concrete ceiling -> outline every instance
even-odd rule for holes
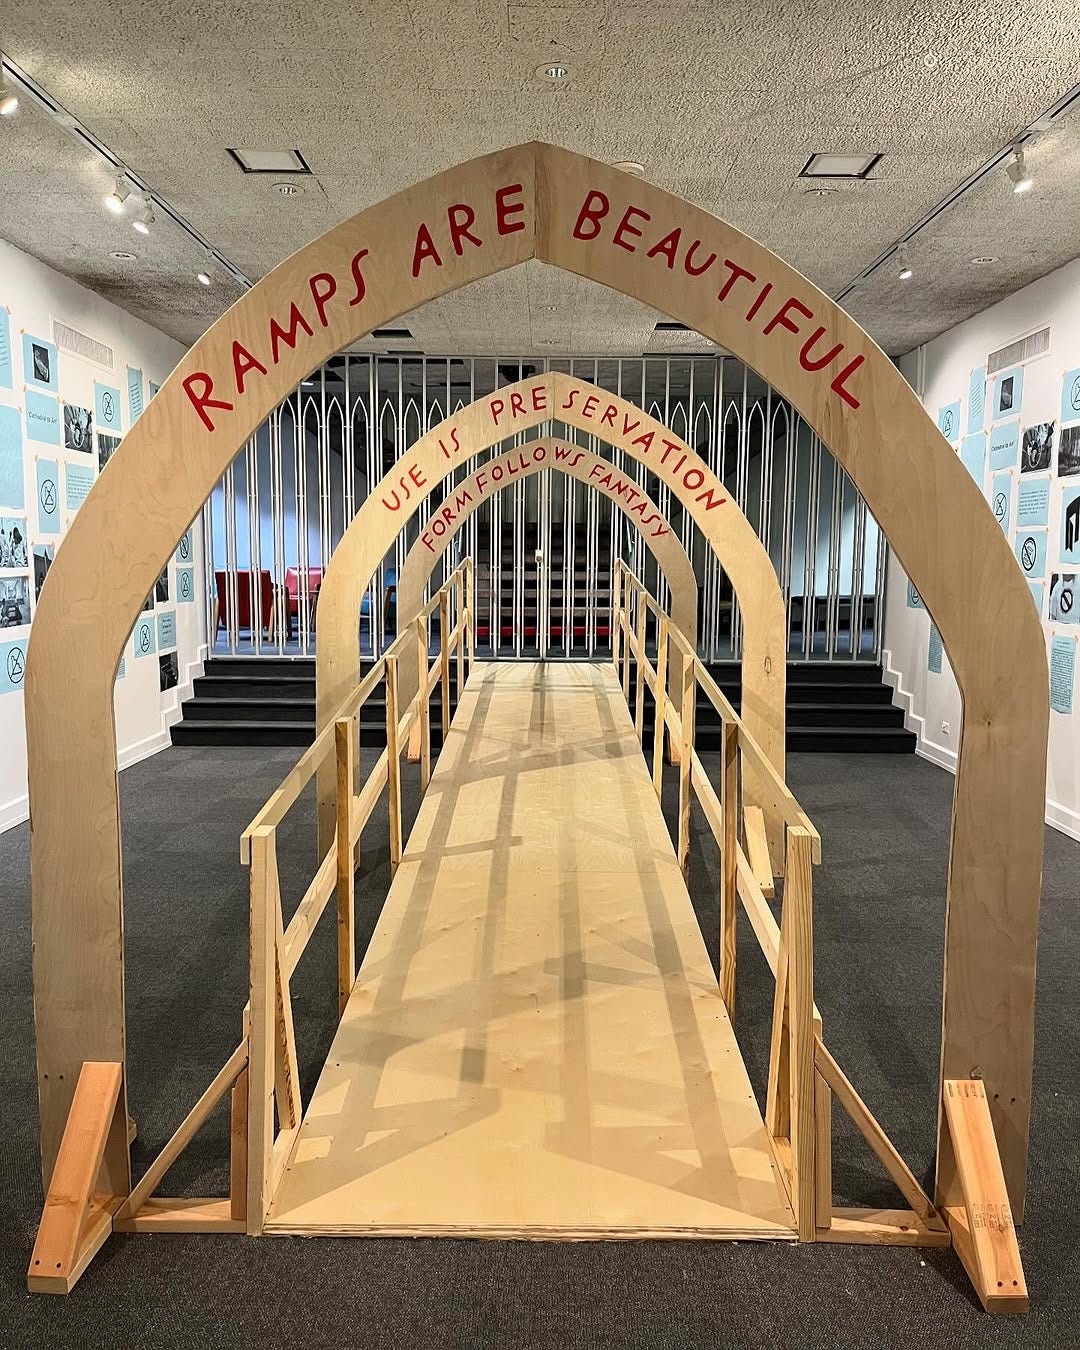
[[[411,182],[485,151],[539,137],[607,161],[640,160],[649,179],[732,221],[786,258],[829,293],[841,290],[948,193],[1077,82],[1076,0],[1047,0],[1034,12],[1001,0],[743,0],[508,4],[485,0],[396,0],[313,6],[274,0],[92,0],[6,0],[0,37],[7,55],[253,280],[321,231]],[[25,100],[18,116],[0,123],[0,235],[178,338],[191,343],[240,292],[219,269],[209,289],[194,281],[205,257],[177,226],[161,218],[148,239],[104,211],[100,200],[112,181],[98,157]],[[898,355],[1080,253],[1080,116],[1074,114],[1028,149],[1036,188],[1018,198],[1000,169],[921,231],[909,250],[916,276],[902,284],[888,263],[854,290],[844,303],[888,352]],[[533,262],[426,306],[401,320],[415,341],[364,343],[363,348],[535,354],[710,350],[698,335],[654,331],[658,316],[639,303]],[[812,151],[881,151],[870,180],[837,184],[826,197],[809,196],[799,171]],[[225,151],[229,147],[300,149],[312,170],[297,198],[278,195],[274,176],[244,175]],[[534,67],[556,56],[571,69],[564,87],[541,82]],[[108,256],[119,248],[139,255],[126,264]]]

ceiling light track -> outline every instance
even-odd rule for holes
[[[868,279],[881,267],[892,260],[898,260],[898,251],[986,177],[1015,160],[1022,148],[1040,135],[1052,129],[1080,98],[1080,83],[1069,89],[1038,118],[1018,133],[936,204],[899,239],[877,256],[868,266],[832,298],[840,304],[863,282]]]
[[[245,273],[211,245],[198,229],[167,201],[151,189],[148,184],[90,131],[80,120],[64,108],[28,74],[4,55],[0,64],[0,71],[10,87],[35,105],[67,133],[87,144],[102,160],[116,176],[117,185],[142,197],[149,213],[147,224],[152,223],[155,209],[168,216],[179,229],[196,245],[200,255],[208,257],[244,289],[250,289],[253,283]]]

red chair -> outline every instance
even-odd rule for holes
[[[252,633],[253,603],[252,574],[248,571],[239,571],[235,574],[236,600],[236,629],[246,629]],[[261,625],[265,630],[268,639],[274,636],[276,621],[275,589],[270,571],[264,570],[259,573],[259,610]],[[229,574],[224,571],[215,571],[216,595],[211,625],[216,638],[221,625],[230,626],[230,597]]]
[[[301,570],[297,567],[286,567],[284,587],[287,598],[291,632],[292,620],[299,620],[300,604],[300,582]],[[314,601],[321,583],[323,567],[307,567],[307,602],[309,607],[308,624],[312,626]]]

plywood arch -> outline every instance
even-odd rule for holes
[[[121,863],[112,686],[122,649],[157,574],[231,459],[266,416],[310,371],[360,336],[435,297],[533,257],[601,282],[668,314],[738,355],[804,416],[860,489],[941,633],[964,703],[948,876],[941,1069],[944,1077],[982,1076],[990,1090],[1014,1212],[1021,1214],[1026,1169],[1049,699],[1045,645],[1029,591],[981,493],[891,362],[849,316],[793,268],[729,224],[665,191],[570,151],[535,142],[494,153],[441,173],[357,214],[285,260],[237,302],[186,354],[100,476],[59,549],[31,631],[26,674],[36,1026],[44,1176],[49,1177],[82,1061],[125,1059]],[[940,1176],[945,1200],[956,1196],[949,1167]]]
[[[553,371],[526,378],[477,399],[416,440],[361,505],[324,570],[319,597],[319,637],[316,647],[316,729],[327,725],[355,683],[358,673],[357,640],[361,603],[375,571],[401,529],[434,487],[473,454],[557,421],[600,438],[640,462],[665,483],[694,522],[730,580],[744,615],[741,717],[782,777],[785,770],[786,618],[783,600],[769,556],[749,521],[707,464],[660,422],[631,403],[584,380]],[[320,850],[329,849],[334,827],[332,766],[319,775]],[[765,814],[775,859],[783,857],[782,821],[771,809]],[[745,786],[750,801],[767,799],[747,765]]]
[[[546,469],[580,481],[608,499],[640,536],[666,579],[670,593],[672,622],[693,646],[697,641],[698,586],[692,563],[676,534],[655,504],[633,479],[615,469],[611,462],[578,445],[547,438],[531,441],[490,460],[449,490],[443,503],[410,548],[396,582],[397,630],[402,632],[422,608],[425,587],[435,567],[460,530],[477,509],[509,487]],[[399,673],[399,697],[405,707],[416,692],[415,670],[406,660]],[[679,689],[680,653],[674,648],[671,655],[674,672],[672,689]],[[783,703],[778,711],[783,719]]]

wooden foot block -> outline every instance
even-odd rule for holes
[[[228,1197],[219,1199],[182,1199],[162,1197],[149,1198],[133,1217],[115,1221],[115,1227],[118,1232],[196,1232],[223,1233],[228,1232],[245,1233],[246,1219],[233,1217],[231,1202]]]
[[[983,1082],[973,1079],[945,1079],[944,1104],[962,1200],[961,1205],[946,1205],[945,1212],[955,1248],[984,1307],[988,1312],[1015,1312],[1027,1309],[1029,1299],[996,1138]]]

